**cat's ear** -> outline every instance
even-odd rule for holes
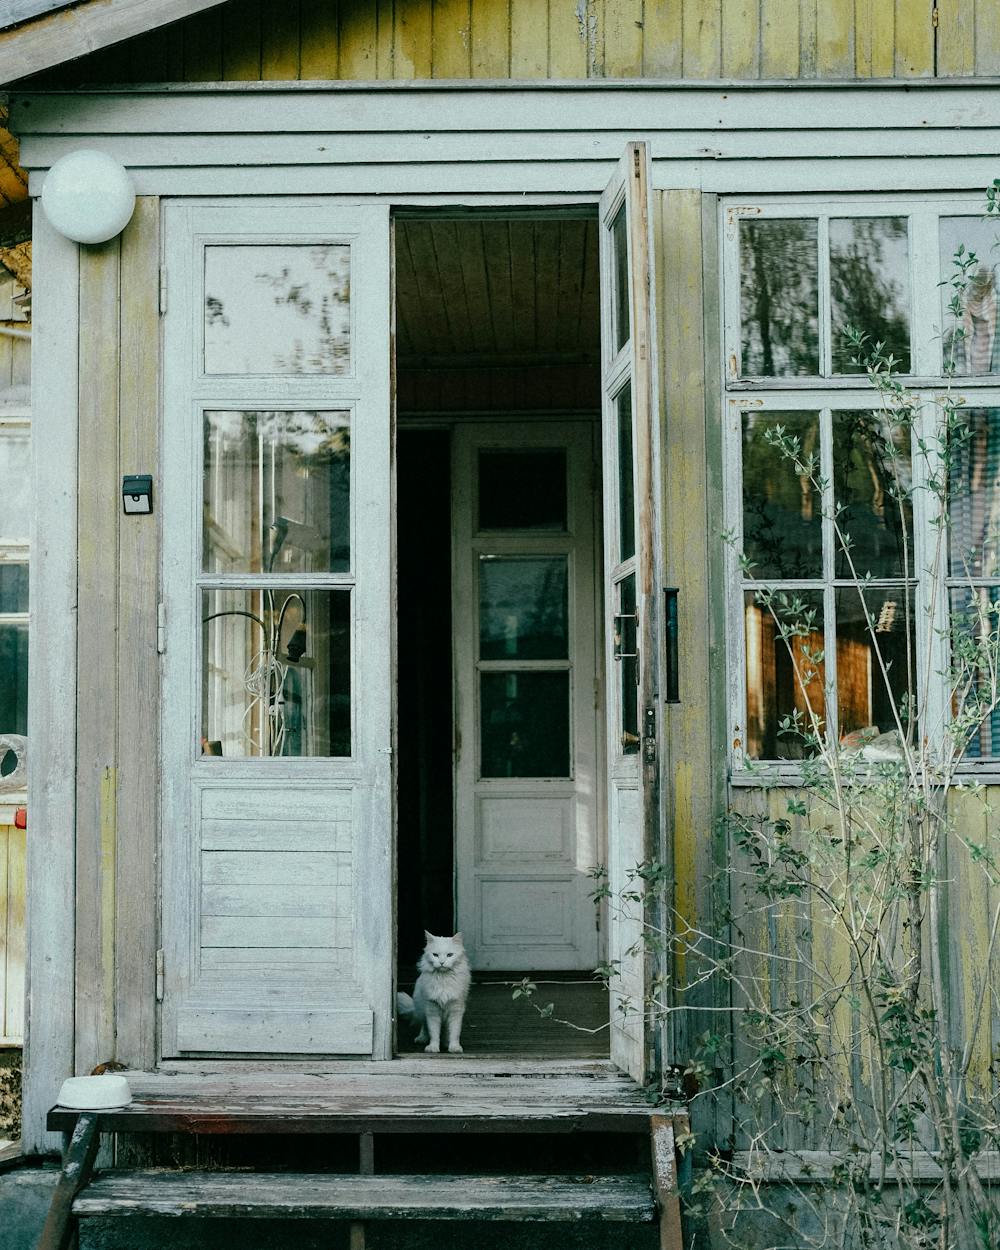
[[[435,935],[434,935],[425,929],[424,931],[425,939],[428,943],[432,942],[436,940]]]
[[[463,937],[461,932],[454,933],[454,935],[452,940],[460,945],[464,945]]]

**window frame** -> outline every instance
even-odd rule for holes
[[[756,579],[745,579],[741,565],[743,513],[742,413],[749,410],[817,411],[821,423],[828,423],[830,411],[876,408],[877,397],[862,375],[821,375],[781,378],[739,377],[741,351],[739,222],[748,218],[818,217],[819,355],[821,368],[831,358],[828,220],[840,217],[907,217],[909,224],[909,253],[911,372],[900,377],[920,404],[911,458],[913,478],[913,571],[917,672],[943,673],[949,660],[946,641],[932,625],[946,620],[951,588],[948,538],[937,541],[937,505],[923,488],[930,467],[916,449],[918,439],[930,448],[938,406],[944,396],[973,408],[1000,408],[1000,374],[946,377],[943,373],[943,326],[947,296],[937,280],[941,263],[939,219],[953,216],[983,219],[984,195],[929,195],[920,197],[852,195],[839,198],[802,195],[720,199],[722,363],[721,370],[724,529],[735,541],[725,543],[728,764],[732,785],[799,784],[802,774],[802,762],[749,758],[744,750],[747,719],[744,592]],[[834,590],[852,582],[831,578],[825,540],[823,578],[801,580],[798,587],[823,587],[825,648],[833,657],[833,672],[827,671],[828,697],[836,674],[835,622],[828,610]],[[930,680],[920,712],[926,735],[940,745],[949,711],[945,680]],[[961,761],[960,772],[983,782],[1000,781],[1000,756]],[[935,562],[937,602],[930,604],[931,562]],[[780,585],[795,579],[759,579],[761,586]],[[879,579],[872,583],[899,586],[907,579]],[[830,479],[832,464],[825,462],[821,472]],[[982,578],[981,582],[1000,584],[1000,579]],[[831,523],[824,518],[824,536]]]

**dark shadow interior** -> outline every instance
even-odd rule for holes
[[[401,217],[395,221],[397,442],[398,820],[397,950],[400,988],[411,987],[426,928],[446,935],[454,930],[452,605],[451,596],[451,432],[459,422],[500,416],[519,421],[571,416],[597,417],[600,405],[600,334],[597,223],[594,214],[558,215],[533,213],[496,217],[484,215]],[[589,1033],[607,1019],[607,997],[602,985],[581,983],[579,972],[574,977],[545,974],[536,1000],[583,1027],[558,1026],[525,1001],[512,1004],[508,973],[478,976],[462,1039],[474,1053],[533,1053],[580,1057],[607,1054],[607,1032]],[[400,1030],[400,1050],[412,1050],[408,1036]]]

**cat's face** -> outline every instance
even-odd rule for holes
[[[437,936],[425,931],[426,944],[424,954],[427,964],[433,969],[442,969],[447,970],[456,966],[465,956],[462,934],[458,933],[450,937]]]

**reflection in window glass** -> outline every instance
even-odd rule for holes
[[[286,411],[206,411],[204,415],[204,502],[203,555],[206,572],[344,572],[350,568],[350,415],[344,412]]]
[[[513,659],[568,659],[568,573],[566,557],[515,557],[479,556],[480,623],[480,658],[484,660]]]
[[[567,472],[566,453],[563,449],[530,450],[521,451],[485,450],[479,452],[478,479],[478,530],[529,529],[565,532],[567,528]]]
[[[966,409],[963,414],[968,437],[960,441],[955,450],[950,486],[950,571],[952,576],[973,577],[1000,577],[1000,409]]]
[[[869,335],[869,349],[877,342],[883,343],[885,352],[894,355],[900,372],[910,372],[908,219],[900,217],[852,218],[831,219],[829,223],[831,311],[832,365],[834,374],[864,373],[864,366],[851,363],[855,351],[844,333],[849,325]]]
[[[743,479],[743,548],[754,578],[802,579],[822,576],[822,502],[809,473],[799,473],[790,457],[784,453],[779,440],[795,439],[798,445],[797,458],[804,465],[814,461],[818,470],[820,451],[819,417],[815,412],[767,412],[752,409],[742,413]]]
[[[350,599],[349,590],[250,588],[202,591],[202,722],[200,754],[228,758],[349,756],[351,752]]]
[[[0,623],[0,733],[27,734],[28,628],[26,624]]]
[[[570,734],[569,672],[487,672],[480,675],[481,775],[485,778],[516,777],[568,777],[570,773]]]
[[[614,316],[614,339],[616,354],[627,343],[630,335],[627,228],[626,206],[623,201],[612,222],[611,229],[615,276],[613,318]]]
[[[204,366],[206,374],[294,375],[309,374],[345,375],[351,366],[350,323],[350,246],[346,244],[276,245],[242,245],[210,246],[205,249],[204,275],[205,287]]]
[[[899,751],[899,742],[892,710],[893,705],[902,712],[904,730],[910,701],[909,691],[914,639],[914,615],[912,593],[907,606],[904,588],[866,588],[863,601],[857,587],[836,589],[838,724],[841,741],[866,748],[866,753],[881,752],[890,756]]]
[[[943,340],[943,372],[964,375],[986,375],[1000,373],[1000,344],[997,333],[998,306],[997,267],[1000,262],[997,221],[980,217],[954,217],[940,219],[940,271],[944,333]]]
[[[0,535],[6,541],[27,541],[29,532],[31,473],[30,460],[30,436],[27,429],[11,429],[7,428],[0,439],[0,481],[4,485],[0,495]]]
[[[631,397],[631,385],[629,382],[619,393],[615,401],[617,418],[619,494],[618,502],[619,512],[619,561],[623,562],[635,555],[635,512],[633,450],[633,431]]]
[[[28,565],[24,563],[0,563],[0,614],[18,614],[27,613],[29,609],[28,587]]]
[[[618,611],[615,623],[614,650],[620,671],[620,697],[621,747],[624,753],[630,753],[638,749],[639,743],[638,680],[639,675],[636,577],[634,573],[624,578],[618,585]]]
[[[741,376],[798,376],[819,374],[818,335],[818,256],[816,219],[753,219],[740,221],[740,296],[742,339]]]
[[[845,539],[835,541],[835,575],[839,578],[863,577],[896,578],[913,575],[912,481],[909,430],[888,423],[882,413],[867,411],[843,411],[833,414],[834,481],[836,502],[839,508],[838,527]],[[844,545],[849,538],[849,551]]]
[[[1000,585],[955,588],[950,593],[952,644],[956,666],[971,676],[952,695],[956,744],[960,747],[969,739],[964,754],[968,759],[1000,758],[1000,706],[993,706],[998,702],[997,675],[990,676],[991,663],[977,664],[977,657],[995,657],[1000,646]]]
[[[804,758],[808,749],[800,732],[782,732],[783,721],[797,724],[804,732],[814,732],[811,719],[814,714],[822,733],[825,703],[824,692],[825,666],[820,657],[824,648],[822,591],[764,593],[750,590],[744,593],[744,615],[746,635],[746,699],[747,715],[745,752],[752,759],[793,760]]]

